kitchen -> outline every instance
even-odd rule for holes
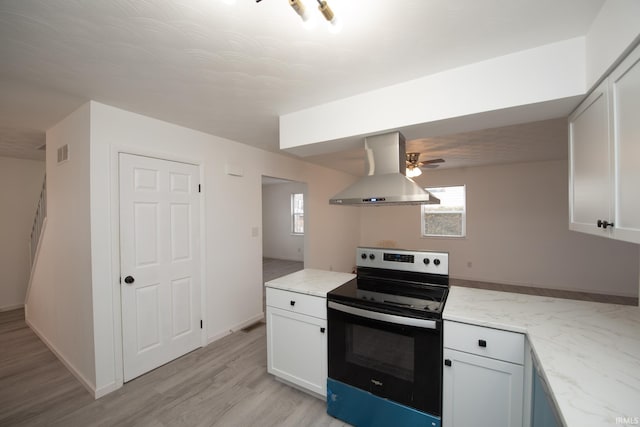
[[[221,204],[225,209],[216,220],[207,223],[207,274],[210,291],[206,294],[207,308],[205,319],[206,341],[214,341],[242,324],[253,320],[262,312],[259,301],[244,303],[238,295],[257,295],[261,293],[259,272],[260,250],[251,228],[259,225],[259,178],[261,174],[289,178],[308,183],[308,193],[314,195],[309,202],[309,237],[305,247],[306,267],[350,271],[354,262],[353,248],[359,245],[370,245],[382,240],[395,239],[399,246],[422,246],[382,232],[376,223],[385,219],[375,217],[374,212],[363,211],[364,223],[360,221],[358,210],[346,211],[328,206],[327,200],[352,180],[352,175],[329,172],[323,167],[302,165],[291,160],[195,132],[181,129],[95,102],[80,111],[74,119],[91,118],[91,152],[72,151],[72,155],[93,162],[89,172],[79,166],[75,175],[55,176],[55,166],[51,165],[53,195],[65,199],[63,189],[71,185],[78,197],[86,197],[87,202],[79,206],[91,223],[77,223],[91,233],[91,241],[76,242],[68,248],[82,260],[79,271],[52,271],[65,283],[64,295],[43,295],[42,301],[51,297],[62,307],[74,307],[74,303],[81,303],[94,308],[93,322],[75,322],[76,316],[83,319],[91,315],[80,313],[59,319],[62,328],[68,328],[83,339],[81,343],[71,343],[56,331],[45,331],[69,360],[97,390],[106,390],[117,385],[118,360],[107,355],[114,353],[114,344],[99,340],[94,344],[94,337],[112,335],[117,328],[117,313],[103,302],[112,300],[111,284],[117,276],[113,270],[109,227],[115,227],[109,216],[111,200],[92,199],[89,206],[89,194],[109,194],[111,165],[99,158],[110,158],[109,145],[118,144],[164,153],[181,152],[183,157],[206,159],[203,190],[207,193],[206,212],[216,212]],[[628,276],[623,281],[611,280],[612,286],[624,283],[618,293],[637,294],[637,247],[605,240],[587,245],[586,241],[595,242],[581,235],[574,246],[622,263],[622,268],[612,267],[609,272]],[[487,261],[468,257],[454,259],[460,276],[470,261],[473,269],[496,270],[487,267]],[[220,253],[245,253],[256,268],[238,268]],[[581,270],[586,258],[576,257],[574,267],[564,270],[574,283],[582,281],[569,271]],[[596,275],[585,278],[594,286],[609,276],[590,266]],[[407,212],[402,207],[390,210],[377,209],[379,216],[392,216],[394,212]],[[584,88],[569,88],[563,96],[578,96]],[[550,183],[550,190],[566,193],[566,185]],[[37,317],[39,297],[31,301],[31,313]],[[180,150],[171,145],[171,137],[184,141]],[[555,227],[567,221],[565,214],[555,217]],[[559,161],[554,164],[557,177],[565,173]],[[92,278],[92,290],[82,286],[88,276]],[[139,139],[152,139],[155,143],[142,147]],[[242,171],[244,177],[227,173],[228,168]],[[540,285],[554,286],[553,278],[545,278]],[[224,242],[224,251],[214,250],[217,241]],[[246,202],[238,205],[237,194],[245,194]],[[102,96],[97,99],[110,105],[110,96]],[[143,113],[147,110],[132,105],[128,109]],[[91,247],[92,259],[87,259],[85,247]],[[59,210],[64,213],[65,205],[61,203],[53,207]],[[59,221],[74,221],[61,213]],[[531,176],[535,176],[535,166],[528,166]],[[89,181],[92,185],[90,191],[81,183]],[[485,274],[480,280],[498,279]],[[190,115],[197,117],[199,112],[188,109]],[[87,348],[91,349],[83,356],[77,354]],[[58,182],[59,190],[55,191],[57,178],[65,179]],[[303,123],[311,132],[314,128],[308,123]],[[317,140],[332,140],[336,137],[323,137]],[[324,220],[332,225],[331,229],[323,225]],[[456,124],[454,128],[464,130],[464,126]],[[69,161],[67,172],[75,165]],[[274,3],[264,1],[259,7]],[[570,234],[563,225],[562,233]],[[72,304],[64,301],[74,297]],[[223,224],[238,224],[234,226],[219,226]],[[541,272],[529,265],[530,270]]]

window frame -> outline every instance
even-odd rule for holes
[[[435,238],[458,239],[463,239],[467,238],[467,227],[466,223],[467,211],[467,197],[466,184],[460,185],[445,185],[434,187],[424,188],[430,192],[435,192],[434,190],[445,188],[461,187],[463,191],[463,201],[464,203],[462,211],[456,210],[444,210],[427,212],[427,208],[431,205],[427,204],[421,205],[420,214],[421,234],[421,238]],[[427,213],[436,214],[461,214],[461,235],[432,234],[426,234],[427,227],[426,216]]]
[[[290,230],[292,235],[304,235],[304,193],[299,192],[297,193],[291,193],[290,200],[291,204],[290,215],[291,221],[291,225]],[[296,231],[296,217],[302,217],[302,231]],[[296,196],[301,196],[301,202],[302,206],[301,208],[301,212],[296,212]]]

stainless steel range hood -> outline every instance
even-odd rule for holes
[[[366,161],[367,167],[367,175],[337,194],[329,200],[329,204],[344,205],[356,205],[365,206],[433,204],[439,204],[440,200],[420,187],[411,179],[405,176],[406,166],[405,138],[398,132],[372,136],[365,138]]]

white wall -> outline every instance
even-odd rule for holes
[[[95,386],[95,363],[92,313],[90,213],[89,176],[89,106],[85,104],[47,132],[46,170],[47,174],[47,224],[42,240],[40,252],[33,276],[29,295],[26,304],[26,318],[28,323],[83,383],[91,391]],[[67,143],[69,147],[69,161],[57,165],[57,148]]]
[[[546,105],[536,111],[537,117],[530,111],[529,121],[562,116],[553,114],[552,108],[544,103],[583,95],[587,89],[585,81],[585,41],[583,36],[460,67],[406,82],[280,116],[280,148],[304,155],[318,154],[321,145],[338,145],[342,143],[341,138],[377,133],[392,129],[530,105]],[[491,119],[502,119],[508,115],[502,112]],[[497,126],[485,122],[479,129]],[[526,118],[512,123],[501,123],[502,126],[523,122]],[[578,104],[576,99],[571,105]]]
[[[117,231],[117,154],[119,150],[192,162],[200,165],[203,188],[203,255],[206,341],[214,340],[262,316],[262,238],[252,234],[253,228],[262,229],[262,174],[307,183],[307,206],[309,213],[306,218],[305,267],[351,272],[358,235],[358,211],[329,205],[328,198],[353,181],[354,177],[284,156],[259,150],[252,147],[97,103],[91,101],[91,225],[93,302],[96,343],[96,386],[99,395],[117,387],[122,382],[119,325],[119,301]],[[244,176],[233,176],[225,173],[229,166]]]
[[[304,235],[292,234],[291,229],[291,194],[296,193],[303,193],[306,200],[306,187],[304,183],[294,182],[290,183],[284,183],[266,184],[262,186],[262,195],[263,215],[262,219],[263,233],[263,257],[297,261],[304,261]]]
[[[30,236],[32,225],[44,179],[45,163],[41,161],[19,159],[0,157],[0,198],[2,205],[0,213],[0,311],[23,307],[25,299],[25,295],[30,273]]]
[[[587,87],[593,86],[607,71],[625,51],[640,35],[640,1],[634,0],[608,0],[603,6],[586,36],[586,63]]]
[[[569,231],[568,226],[568,168],[566,160],[457,169],[430,170],[416,180],[421,186],[467,185],[467,237],[463,239],[420,238],[420,208],[416,206],[361,209],[361,244],[378,246],[384,240],[390,240],[400,247],[450,252],[450,274],[453,278],[630,296],[638,296],[638,259],[640,246]]]

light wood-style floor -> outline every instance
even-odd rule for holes
[[[304,266],[303,262],[299,261],[283,260],[271,258],[263,258],[263,283],[271,280],[303,269]]]
[[[324,402],[277,381],[266,370],[266,344],[265,325],[261,323],[234,333],[206,347],[199,349],[126,384],[120,389],[96,401],[67,370],[25,324],[23,309],[0,313],[0,426],[225,426],[241,427],[246,426],[322,426],[339,427],[347,425],[327,415]]]
[[[263,284],[273,279],[298,271],[304,269],[304,263],[300,261],[285,260],[270,258],[263,258]],[[263,286],[263,310],[266,314],[266,294]]]

